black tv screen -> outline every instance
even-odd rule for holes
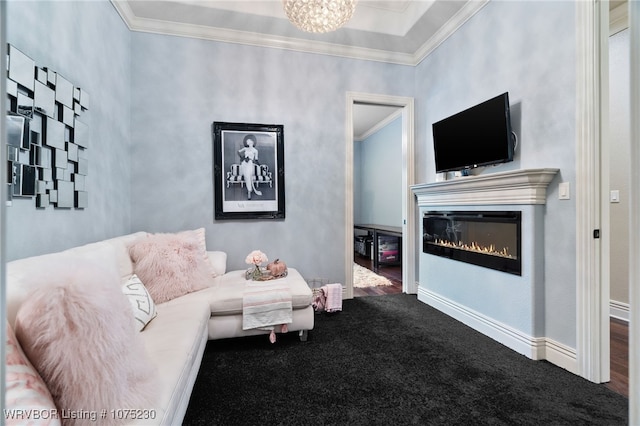
[[[508,93],[507,92],[432,124],[436,173],[456,171],[512,161],[514,150],[514,138],[512,134]]]

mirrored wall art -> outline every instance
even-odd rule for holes
[[[14,202],[21,199],[35,199],[36,207],[43,209],[48,207],[84,209],[88,207],[88,195],[86,181],[88,170],[87,150],[89,146],[90,130],[86,124],[78,119],[89,108],[89,94],[49,67],[39,65],[31,58],[13,45],[9,45],[7,59],[7,140],[6,144],[8,167],[7,184],[9,188],[7,201]]]

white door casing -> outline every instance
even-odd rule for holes
[[[416,228],[415,223],[416,201],[409,187],[414,184],[414,98],[354,92],[347,92],[346,101],[346,116],[345,136],[346,142],[345,187],[345,298],[353,298],[353,270],[352,266],[354,261],[353,216],[353,142],[353,104],[358,103],[364,103],[376,105],[395,106],[402,108],[402,213],[403,218],[402,261],[403,293],[417,293],[417,287],[415,272],[415,254]]]
[[[609,160],[606,129],[608,125],[608,60],[607,51],[609,31],[608,2],[590,1],[576,2],[576,58],[577,62],[576,89],[576,294],[576,352],[580,376],[599,384],[609,380],[609,225],[609,206],[604,196],[609,190]],[[599,233],[598,239],[594,234],[597,229]]]

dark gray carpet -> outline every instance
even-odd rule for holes
[[[628,418],[628,400],[600,385],[591,383],[545,361],[532,361],[417,300],[414,295],[395,295],[358,298],[344,301],[342,312],[334,314],[316,314],[316,324],[307,342],[299,342],[296,333],[280,336],[273,346],[265,336],[209,342],[184,421],[185,425],[562,425],[625,425]]]

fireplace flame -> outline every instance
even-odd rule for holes
[[[474,242],[469,243],[465,243],[461,241],[457,242],[453,242],[446,240],[440,239],[436,239],[434,244],[444,247],[452,248],[462,250],[495,256],[511,259],[517,259],[517,257],[509,253],[508,247],[505,247],[499,250],[492,244],[488,246],[484,246]]]

